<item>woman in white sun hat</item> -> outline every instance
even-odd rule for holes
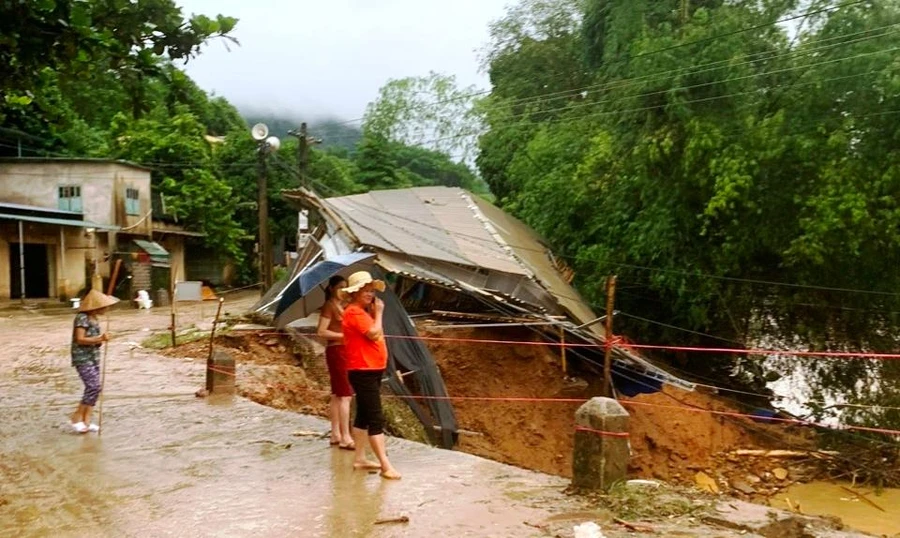
[[[85,386],[84,394],[76,410],[71,417],[71,427],[75,433],[97,432],[100,428],[90,422],[92,412],[101,391],[100,366],[100,350],[103,344],[108,341],[109,335],[101,331],[99,317],[111,306],[117,303],[118,299],[93,289],[81,300],[78,314],[75,316],[71,346],[72,366],[75,367]]]
[[[347,280],[347,286],[340,291],[350,295],[350,302],[343,312],[342,330],[349,381],[356,395],[356,413],[353,425],[355,448],[354,469],[380,469],[382,477],[386,479],[400,479],[401,475],[391,464],[386,453],[383,416],[380,391],[382,377],[387,366],[388,352],[384,337],[382,316],[385,304],[375,295],[376,291],[385,291],[384,281],[374,279],[367,271],[353,273]],[[367,440],[379,462],[373,462],[367,459],[365,449]]]

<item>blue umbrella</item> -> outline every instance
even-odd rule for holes
[[[325,301],[325,289],[329,280],[332,276],[339,275],[345,278],[357,271],[370,269],[375,257],[374,253],[359,252],[336,256],[319,262],[307,268],[285,288],[277,305],[275,316],[275,323],[278,328],[282,328],[296,320],[305,318],[322,307]]]

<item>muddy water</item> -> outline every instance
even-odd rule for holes
[[[803,514],[839,517],[847,526],[872,534],[890,536],[900,535],[900,489],[887,489],[877,492],[870,488],[857,488],[853,490],[863,495],[885,511],[882,511],[841,487],[850,488],[850,484],[819,482],[791,486],[771,500],[771,505],[777,508],[788,508],[788,498],[795,508],[798,504]]]

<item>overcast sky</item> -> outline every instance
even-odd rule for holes
[[[389,79],[425,75],[431,70],[456,76],[460,86],[487,87],[487,78],[480,70],[480,50],[488,42],[488,22],[502,16],[510,0],[458,0],[451,2],[428,0],[177,0],[187,17],[193,13],[214,16],[219,13],[240,19],[234,34],[241,46],[230,45],[230,53],[221,39],[206,46],[201,55],[186,66],[188,74],[204,89],[225,97],[242,110],[253,108],[305,119],[334,116],[346,120],[358,118],[383,84]]]

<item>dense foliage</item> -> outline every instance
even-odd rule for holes
[[[478,168],[503,206],[534,226],[577,269],[577,284],[596,304],[603,304],[603,283],[609,273],[619,276],[616,326],[637,341],[658,344],[698,344],[712,347],[767,346],[825,350],[895,350],[900,306],[900,142],[898,62],[900,4],[895,0],[876,2],[724,2],[720,0],[523,0],[492,26],[492,44],[485,59],[494,90],[480,105],[487,128],[479,140]],[[842,401],[900,405],[898,361],[802,360],[813,401],[837,394]],[[729,377],[762,392],[766,381],[797,368],[799,361],[789,361],[766,373],[760,358],[703,354],[669,356],[677,366],[720,383]],[[896,409],[854,410],[857,419],[900,425]]]

